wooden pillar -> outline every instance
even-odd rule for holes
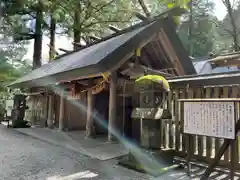
[[[54,107],[53,99],[53,95],[49,95],[48,108],[48,117],[47,122],[48,128],[53,128],[53,105]]]
[[[87,93],[87,114],[86,129],[86,137],[91,137],[93,136],[95,132],[94,133],[93,121],[94,105],[94,95],[93,95],[91,90],[90,89]]]
[[[31,113],[32,111],[31,116],[31,124],[35,125],[36,113],[35,115],[36,107],[36,101],[35,96],[32,96],[32,106]]]
[[[108,132],[108,141],[110,141],[114,140],[114,133],[116,133],[116,102],[116,97],[117,81],[117,76],[116,72],[115,72],[111,74],[110,79],[109,97],[109,115]]]
[[[63,131],[64,127],[64,109],[65,111],[64,106],[64,95],[65,94],[61,93],[60,97],[60,101],[59,116],[59,130],[62,131]]]
[[[44,96],[44,103],[46,104],[43,104],[44,110],[44,116],[42,121],[41,122],[41,127],[46,127],[47,123],[46,124],[48,117],[48,106],[49,108],[48,101],[48,93],[46,93],[44,94],[45,98]]]

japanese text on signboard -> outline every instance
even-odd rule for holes
[[[222,138],[233,139],[235,138],[235,123],[234,106],[234,102],[204,102],[198,101],[200,102],[184,102],[184,133],[200,135],[216,137]]]

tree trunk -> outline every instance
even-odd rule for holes
[[[35,69],[41,66],[42,50],[42,29],[43,15],[41,3],[39,1],[39,4],[36,11],[36,16],[35,33],[34,44],[33,61],[33,67],[31,68]]]
[[[145,0],[138,0],[139,3],[144,12],[147,17],[150,17],[151,15],[144,1]]]
[[[234,46],[233,44],[234,48],[234,51],[239,51],[240,49],[238,43],[237,28],[236,23],[233,16],[233,10],[230,0],[223,0],[223,2],[227,9],[231,24],[232,28],[232,34],[230,35],[232,35]]]
[[[56,25],[56,21],[53,16],[52,14],[51,16],[50,31],[50,42],[49,49],[50,47],[49,52],[49,61],[53,60],[55,56],[56,52],[55,51],[55,39]]]
[[[81,7],[79,2],[78,7],[80,7],[76,9],[74,13],[74,22],[73,26],[74,36],[74,50],[76,50],[79,46],[76,44],[80,43],[81,39],[81,33],[80,28],[81,30],[80,23],[80,11]]]
[[[190,0],[189,5],[190,14],[189,15],[189,23],[188,38],[188,51],[190,56],[191,56],[193,55],[192,38],[193,22],[193,0]]]

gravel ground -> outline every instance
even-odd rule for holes
[[[80,172],[90,171],[91,178],[84,177],[80,178],[74,178],[76,179],[93,179],[119,180],[123,179],[130,180],[138,179],[139,180],[144,179],[148,179],[145,175],[132,171],[126,169],[115,165],[115,160],[107,161],[100,161],[66,149],[52,145],[37,139],[19,133],[12,129],[8,129],[4,127],[0,126],[0,180],[23,180],[42,179],[57,179],[53,176],[64,177],[72,174],[79,173],[79,177],[82,173]],[[67,179],[75,179],[70,177]]]
[[[56,146],[18,132],[12,129],[8,129],[0,125],[0,180],[75,180],[79,180],[83,179],[88,180],[143,180],[154,179],[143,174],[116,165],[116,160],[102,161],[88,157],[82,154],[71,151],[61,147]],[[178,172],[174,171],[156,179],[159,180],[173,180],[180,179],[182,180],[195,179],[186,177],[185,172]]]

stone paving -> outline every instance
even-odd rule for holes
[[[185,171],[182,170],[170,172],[159,178],[154,178],[116,165],[116,160],[101,161],[71,150],[48,143],[32,137],[24,135],[12,129],[8,129],[4,127],[0,126],[0,180],[48,180],[79,180],[83,179],[88,180],[88,179],[99,180],[143,180],[147,179],[168,180],[174,180],[179,179],[183,180],[194,179],[200,179],[195,177],[187,178]],[[228,175],[216,172],[213,175],[213,179],[228,179]],[[201,174],[203,170],[196,167],[194,170],[195,175]]]
[[[108,143],[107,140],[107,136],[99,137],[95,139],[90,138],[86,139],[85,136],[85,132],[83,131],[73,131],[67,132],[59,131],[55,129],[41,128],[22,128],[18,129],[15,129],[15,130],[24,134],[29,135],[42,140],[58,146],[60,146],[89,156],[100,160],[106,160],[119,157],[127,154],[129,152],[128,151],[122,144],[118,143]]]

